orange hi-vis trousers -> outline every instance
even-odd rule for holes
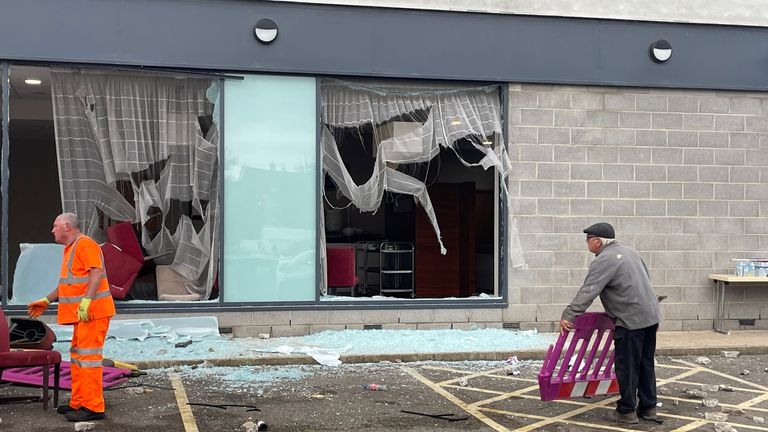
[[[83,407],[95,412],[101,413],[105,411],[105,404],[103,396],[102,365],[103,347],[109,325],[110,317],[90,320],[86,322],[74,322],[74,331],[71,343],[70,353],[71,359],[71,380],[72,386],[70,406],[77,409]]]

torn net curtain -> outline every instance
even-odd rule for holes
[[[338,193],[345,197],[361,211],[374,212],[379,209],[385,191],[411,195],[426,213],[434,229],[442,254],[448,253],[442,243],[439,225],[424,181],[415,177],[408,164],[428,163],[440,153],[441,148],[453,150],[464,167],[480,166],[486,169],[494,167],[499,171],[506,194],[506,182],[511,163],[504,145],[500,145],[502,134],[499,86],[426,88],[409,85],[372,84],[333,80],[323,80],[321,86],[321,121],[322,169],[338,187]],[[354,143],[336,142],[344,133],[334,133],[345,128],[357,129],[372,128],[375,148],[375,162],[371,177],[364,183],[359,185],[354,182],[339,152],[339,145],[360,145],[359,141]],[[524,263],[514,222],[510,224],[510,264],[519,267]],[[467,143],[482,156],[479,160],[466,160],[459,145],[460,140]],[[394,122],[410,124],[405,133],[394,133],[386,126]]]
[[[103,215],[115,221],[127,221],[141,225],[141,244],[150,255],[171,252],[166,258],[173,269],[183,277],[188,291],[205,299],[210,297],[218,265],[218,129],[213,111],[218,94],[218,83],[208,79],[60,70],[52,71],[52,96],[63,211],[78,214],[84,232],[100,241],[106,239],[100,223]]]

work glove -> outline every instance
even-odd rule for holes
[[[50,302],[46,296],[42,298],[27,305],[28,311],[28,315],[32,318],[36,318],[43,314],[43,312],[47,309]]]
[[[77,314],[80,322],[85,322],[89,321],[90,317],[88,310],[90,304],[92,299],[85,297],[84,296],[78,307]]]

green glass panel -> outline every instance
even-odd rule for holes
[[[316,85],[315,78],[250,75],[241,81],[227,80],[225,84],[224,175],[224,259],[223,298],[225,302],[300,301],[315,301],[316,283],[316,223],[317,215],[316,130],[318,123],[316,108]]]

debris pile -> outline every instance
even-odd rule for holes
[[[717,422],[719,423],[715,423],[714,428],[715,432],[737,432],[737,431],[734,427],[727,423],[723,422]]]

